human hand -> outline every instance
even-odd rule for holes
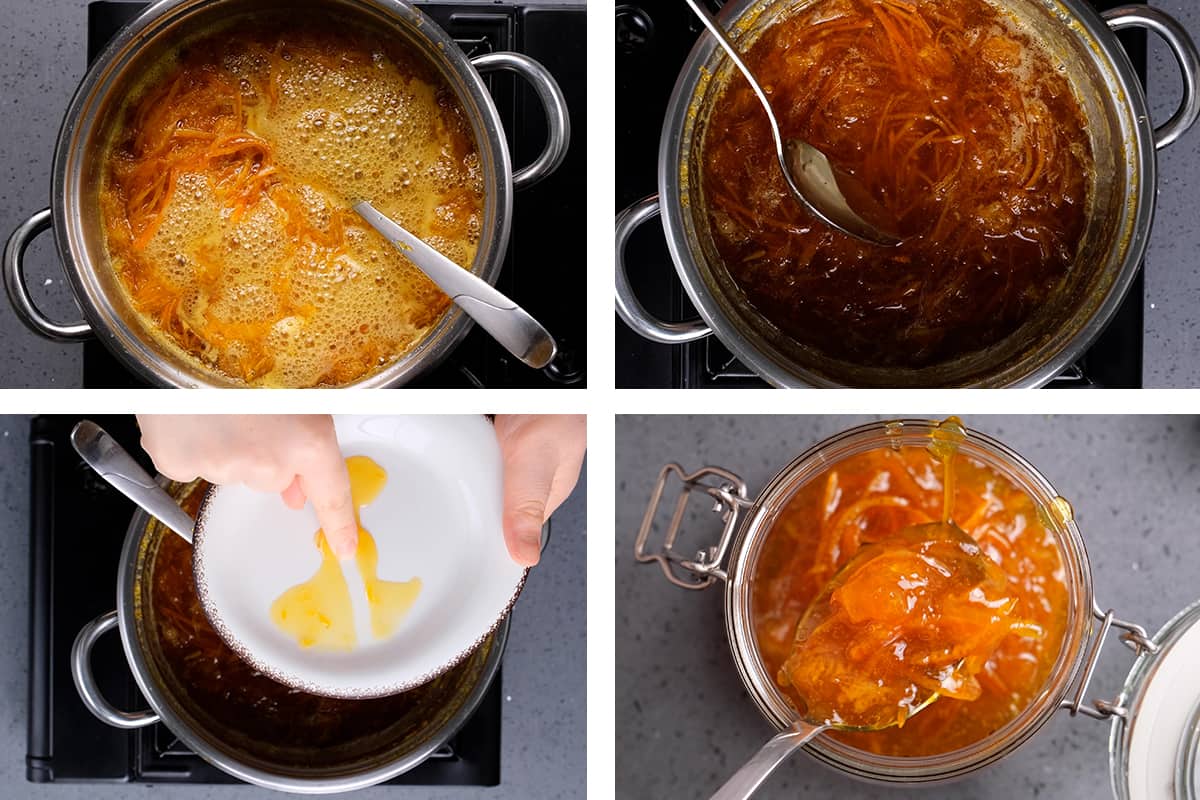
[[[502,452],[504,493],[503,530],[510,556],[521,566],[534,566],[540,558],[541,527],[568,496],[578,480],[586,447],[586,418],[582,415],[500,415],[495,418],[496,435]]]
[[[332,418],[326,415],[138,415],[142,435],[141,444],[162,474],[174,480],[186,482],[200,478],[215,484],[241,483],[257,491],[279,492],[289,508],[300,509],[310,500],[332,551],[341,559],[355,554],[358,529],[347,470],[337,442]]]

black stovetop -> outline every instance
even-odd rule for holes
[[[416,6],[450,33],[469,56],[506,49],[521,52],[541,62],[554,75],[566,98],[571,125],[571,141],[566,159],[554,174],[534,187],[515,193],[509,249],[496,286],[539,320],[558,339],[559,355],[546,370],[534,370],[519,363],[476,326],[442,364],[408,385],[431,388],[534,388],[583,387],[586,383],[586,283],[584,237],[584,165],[586,118],[585,10],[581,7],[531,7],[502,3],[473,5],[416,2]],[[515,168],[535,159],[545,140],[545,120],[535,94],[516,76],[499,72],[484,76],[503,124]],[[147,385],[130,373],[98,340],[84,343],[83,380],[85,388],[139,388]],[[101,0],[88,5],[88,57],[90,63],[116,31],[143,9],[144,3]]]
[[[637,0],[616,6],[616,199],[618,212],[642,198],[657,192],[657,163],[660,134],[668,100],[685,59],[704,28],[681,0]],[[616,386],[627,388],[754,388],[768,385],[713,336],[685,345],[662,345],[646,340],[616,319]],[[1049,385],[1055,388],[1142,388],[1143,307],[1143,277],[1140,269],[1127,296],[1103,334],[1084,356]],[[695,318],[697,314],[678,280],[659,224],[649,222],[635,233],[627,249],[631,284],[648,311],[670,321]],[[1146,35],[1141,29],[1118,33],[1144,85],[1146,72]],[[1120,0],[1089,0],[1094,7],[1101,10],[1121,5]],[[714,12],[723,4],[718,0],[706,0]]]
[[[134,506],[89,469],[71,448],[68,436],[80,416],[37,416],[31,423],[30,655],[26,777],[31,782],[103,782],[216,784],[238,782],[196,755],[160,723],[132,731],[117,730],[96,719],[80,701],[72,679],[68,659],[74,637],[86,623],[115,607],[118,560]],[[478,708],[458,733],[429,759],[384,785],[465,785],[494,786],[500,782],[501,678],[499,672]],[[148,707],[134,681],[116,633],[101,638],[91,660],[104,697],[129,711]],[[151,463],[138,446],[139,437],[133,417],[90,417],[151,468]]]

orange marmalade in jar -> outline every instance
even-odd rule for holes
[[[1041,696],[1062,651],[1071,600],[1059,543],[1035,500],[1002,472],[964,453],[947,459],[925,446],[900,444],[851,453],[829,465],[799,487],[778,512],[758,554],[750,586],[752,628],[764,667],[793,706],[804,708],[804,699],[796,695],[783,667],[792,654],[797,625],[806,610],[844,564],[868,544],[889,542],[910,526],[941,521],[948,504],[953,521],[970,536],[1004,576],[1004,595],[1013,602],[1010,615],[1021,622],[998,641],[974,676],[979,688],[967,697],[944,696],[907,721],[903,727],[865,733],[831,732],[829,736],[857,749],[894,757],[934,756],[967,747],[993,736]],[[944,498],[948,473],[951,477],[951,503]]]

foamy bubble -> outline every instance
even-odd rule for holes
[[[349,380],[395,361],[441,317],[450,301],[393,246],[361,224],[348,209],[349,199],[370,198],[383,212],[461,265],[470,265],[480,237],[483,191],[479,158],[460,142],[450,145],[448,133],[461,137],[469,128],[438,103],[438,88],[401,73],[378,58],[331,71],[298,51],[287,51],[277,80],[278,98],[273,110],[266,101],[249,110],[254,133],[271,142],[279,179],[296,194],[305,225],[328,237],[335,229],[336,213],[347,214],[342,256],[307,243],[290,243],[287,214],[268,197],[260,198],[235,224],[217,198],[212,183],[203,175],[181,175],[163,224],[146,251],[181,294],[181,306],[190,319],[230,331],[233,338],[211,346],[199,357],[227,368],[264,350],[275,357],[265,383],[306,386],[350,370]],[[249,99],[265,90],[266,61],[259,56],[244,55],[221,62]],[[473,192],[474,210],[443,207],[466,186]],[[461,235],[449,235],[459,214],[466,214]]]

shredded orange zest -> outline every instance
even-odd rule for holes
[[[905,238],[897,248],[864,244],[818,222],[792,198],[775,158],[773,138],[757,97],[734,70],[700,131],[704,206],[713,243],[733,280],[761,315],[805,348],[797,358],[820,359],[822,370],[943,365],[997,344],[1037,320],[1076,277],[1075,260],[1085,226],[1094,163],[1086,121],[1071,88],[1048,53],[985,0],[821,0],[800,5],[761,33],[743,56],[766,90],[785,137],[811,142],[861,183]]]
[[[372,201],[410,214],[406,226],[467,268],[475,252],[484,199],[476,152],[463,111],[430,68],[408,53],[357,29],[333,32],[317,22],[280,22],[195,41],[126,105],[123,124],[109,152],[99,203],[113,266],[144,320],[190,357],[240,382],[275,385],[340,385],[356,381],[402,356],[448,309],[450,300],[352,212],[347,201],[361,172],[334,167],[367,129],[331,144],[312,126],[314,147],[300,147],[303,126],[358,114],[371,118],[371,148],[352,154],[358,164],[391,147],[391,161],[374,174]],[[188,227],[188,203],[205,213],[203,227]],[[289,337],[287,363],[281,367],[280,341]],[[259,249],[242,258],[251,239]],[[311,104],[297,111],[298,96]]]
[[[925,447],[885,447],[840,459],[798,489],[779,514],[760,551],[751,584],[751,608],[756,639],[764,664],[797,708],[823,700],[827,710],[840,701],[846,715],[867,711],[882,696],[841,668],[847,680],[831,677],[831,663],[857,657],[856,667],[920,687],[920,700],[936,689],[944,695],[895,730],[832,734],[856,747],[888,755],[911,756],[944,753],[979,741],[1007,723],[1040,692],[1064,641],[1068,600],[1061,556],[1032,499],[1002,475],[961,455],[954,456],[953,519],[994,566],[947,581],[923,556],[943,564],[956,556],[953,552],[918,553],[919,546],[896,539],[907,528],[944,518],[944,465]],[[803,617],[825,590],[832,599],[829,627],[807,631],[805,647],[796,647]],[[906,713],[903,696],[885,698],[896,722]],[[858,556],[862,562],[847,575],[837,572]]]

